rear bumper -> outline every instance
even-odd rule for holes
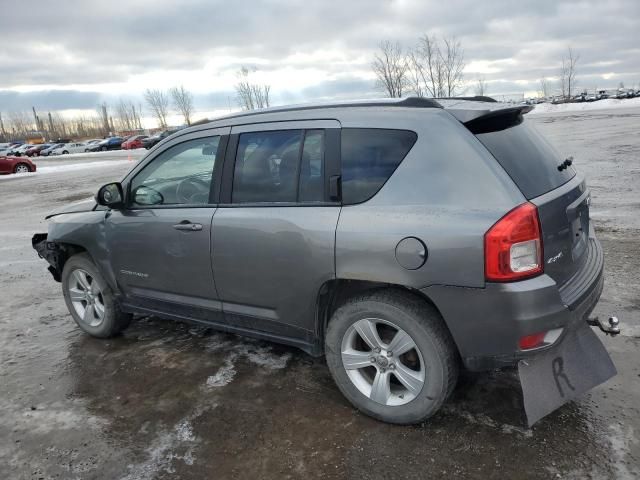
[[[601,245],[595,237],[590,236],[587,258],[580,270],[560,288],[550,276],[544,275],[519,282],[499,284],[490,282],[483,288],[464,288],[448,286],[432,286],[422,290],[438,307],[454,338],[465,366],[470,370],[476,371],[516,365],[519,360],[553,348],[560,343],[567,332],[580,322],[584,322],[596,305],[602,292],[604,280],[603,274],[604,262]],[[551,345],[525,352],[519,350],[518,342],[521,337],[562,327],[562,336]]]

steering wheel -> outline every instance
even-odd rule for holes
[[[181,181],[176,188],[176,196],[178,203],[189,204],[195,204],[208,203],[210,188],[210,184],[196,177],[190,177]]]

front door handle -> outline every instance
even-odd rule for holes
[[[201,231],[203,227],[202,228],[202,224],[197,223],[193,223],[186,221],[181,222],[181,223],[174,225],[173,226],[174,229],[184,231]]]

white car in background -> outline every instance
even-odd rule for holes
[[[55,149],[50,153],[53,155],[57,155],[75,153],[83,153],[87,151],[88,147],[87,143],[83,142],[77,142],[75,143],[68,143],[61,146]]]

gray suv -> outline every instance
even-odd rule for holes
[[[93,202],[78,203],[49,216],[48,234],[35,234],[32,244],[61,285],[69,312],[82,330],[96,337],[111,337],[128,326],[134,313],[198,322],[220,330],[293,345],[314,356],[324,355],[340,391],[359,409],[376,418],[400,424],[420,422],[436,412],[454,389],[460,366],[475,371],[511,366],[557,347],[576,324],[584,324],[600,296],[603,284],[603,252],[589,221],[590,194],[583,177],[575,173],[571,159],[562,159],[522,116],[533,107],[498,104],[482,99],[410,99],[286,107],[233,115],[183,130],[158,143],[120,182],[103,185]]]

